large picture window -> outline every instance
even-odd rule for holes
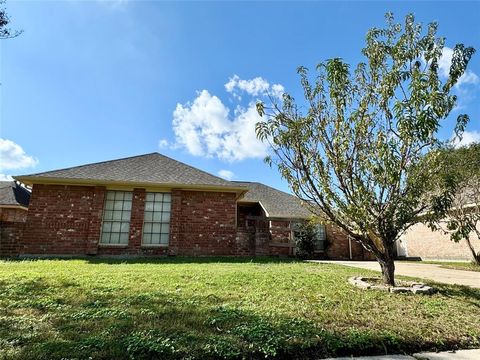
[[[143,231],[142,244],[148,246],[164,246],[168,245],[169,239],[170,210],[171,208],[171,193],[159,193],[147,192],[145,202]]]
[[[120,191],[107,191],[104,208],[102,225],[101,244],[118,245],[127,245],[129,237],[131,211],[132,205],[132,192]]]

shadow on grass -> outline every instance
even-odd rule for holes
[[[454,285],[448,285],[439,283],[435,283],[434,286],[441,295],[451,298],[456,298],[462,301],[464,301],[480,309],[480,288],[473,288],[466,286],[458,285],[452,286]]]
[[[29,279],[6,280],[0,283],[0,349],[7,359],[54,359],[67,358],[118,359],[187,359],[262,359],[266,358],[313,359],[331,356],[370,355],[414,352],[428,350],[443,350],[468,346],[468,342],[450,341],[426,342],[414,337],[406,338],[391,331],[372,328],[357,328],[353,325],[336,330],[327,329],[328,325],[302,318],[292,318],[274,314],[261,314],[227,304],[227,299],[209,295],[185,295],[154,289],[147,292],[135,293],[95,286],[73,290],[68,284],[50,283],[41,278]],[[446,295],[451,289],[445,289]]]

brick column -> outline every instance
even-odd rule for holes
[[[133,188],[132,205],[130,224],[129,243],[129,248],[133,250],[134,249],[140,252],[141,245],[142,241],[142,236],[144,216],[145,200],[145,189],[135,188],[134,190]]]
[[[87,239],[86,248],[85,250],[87,255],[93,255],[97,254],[98,250],[98,245],[100,236],[101,226],[103,214],[103,210],[105,194],[105,187],[101,186],[95,186],[92,192],[91,207],[91,217],[89,223]]]
[[[168,253],[171,255],[176,255],[178,252],[179,244],[181,240],[180,238],[181,234],[182,212],[182,194],[181,190],[172,190],[171,195],[171,209],[170,228],[170,232]]]

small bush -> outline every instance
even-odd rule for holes
[[[315,242],[317,234],[315,228],[316,224],[312,221],[305,221],[307,222],[296,223],[294,226],[294,236],[297,252],[296,252],[299,257],[303,258],[311,256],[314,254],[315,246]]]

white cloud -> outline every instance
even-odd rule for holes
[[[22,147],[11,140],[5,139],[0,138],[0,170],[6,170],[4,169],[13,170],[37,166],[38,160],[26,154]]]
[[[167,148],[169,145],[169,143],[167,139],[160,139],[158,143],[158,147],[162,149],[163,148]]]
[[[219,172],[218,170],[218,175],[223,178],[227,180],[231,180],[234,176],[234,173],[232,171],[226,170],[220,170]]]
[[[443,49],[442,55],[439,60],[438,65],[439,75],[445,78],[448,78],[453,55],[453,49],[445,46]],[[465,84],[479,84],[480,80],[479,76],[472,71],[467,69],[465,73],[459,78],[457,84],[455,85],[457,88]]]
[[[197,156],[217,157],[223,160],[230,161],[242,160],[248,158],[263,158],[267,152],[267,145],[256,138],[255,126],[261,119],[258,114],[254,102],[250,102],[247,107],[237,106],[231,116],[229,108],[225,106],[219,98],[210,94],[207,90],[201,90],[192,103],[178,104],[173,114],[173,130],[175,134],[177,147],[184,147],[191,154]]]
[[[227,92],[232,93],[236,97],[240,98],[240,95],[238,94],[239,90],[244,92],[252,96],[265,96],[269,95],[274,97],[281,98],[284,92],[284,87],[279,84],[271,84],[266,80],[261,77],[257,77],[249,80],[242,79],[237,75],[232,76],[228,82],[224,85]]]
[[[480,142],[480,132],[478,131],[465,131],[462,136],[461,140],[453,138],[454,146],[457,147],[461,147],[471,145],[469,144]]]

